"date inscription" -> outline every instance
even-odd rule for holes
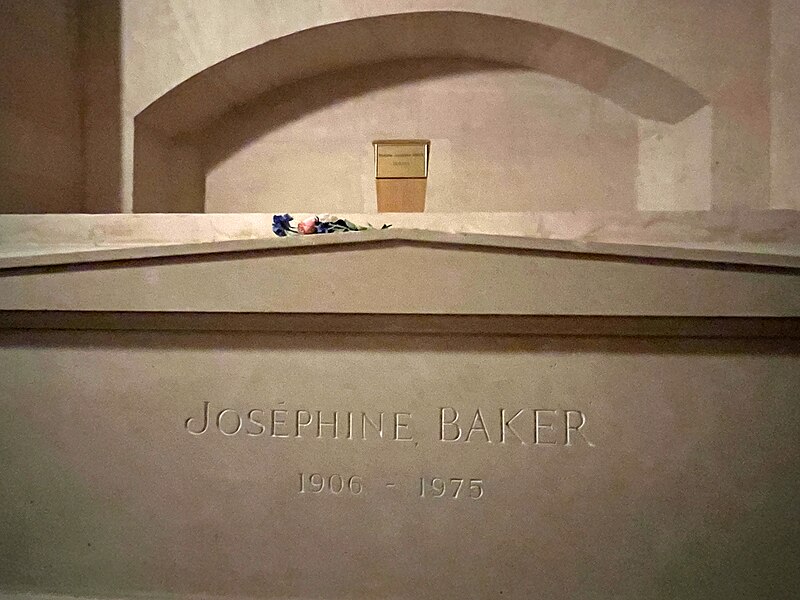
[[[417,494],[420,498],[443,499],[465,499],[478,500],[484,497],[484,480],[479,478],[443,477],[422,477],[417,478]],[[298,472],[299,484],[297,490],[299,494],[308,494],[342,496],[359,496],[365,493],[365,484],[363,478],[358,475],[325,474],[317,472]],[[389,489],[396,489],[401,486],[393,482],[386,482],[385,487]]]
[[[427,497],[434,498],[448,498],[453,499],[466,498],[477,500],[483,497],[484,493],[484,483],[482,479],[447,478],[437,477],[427,478],[422,476],[419,480],[419,495],[423,498]]]
[[[356,496],[363,492],[363,482],[361,477],[355,475],[351,476],[344,476],[337,474],[333,474],[326,476],[319,473],[309,473],[301,472],[299,475],[300,482],[299,489],[300,494],[309,493],[320,494],[326,492],[335,495],[348,494]]]

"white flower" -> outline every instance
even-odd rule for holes
[[[326,214],[328,213],[324,214],[318,215],[318,218],[320,222],[333,222],[339,219],[336,215]]]

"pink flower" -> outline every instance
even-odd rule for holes
[[[299,233],[304,234],[313,234],[317,232],[316,225],[317,227],[317,217],[310,217],[298,223],[298,229]]]

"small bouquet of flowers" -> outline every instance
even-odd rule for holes
[[[358,225],[346,219],[340,219],[333,215],[326,214],[310,217],[299,222],[295,228],[292,224],[293,218],[290,214],[275,214],[273,218],[272,231],[281,238],[290,235],[301,235],[355,231],[362,231],[376,229],[369,223],[365,226]],[[380,229],[386,229],[392,226],[385,223]]]

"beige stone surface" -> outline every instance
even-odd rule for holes
[[[10,520],[2,522],[0,575],[5,591],[130,598],[159,595],[280,598],[426,595],[444,598],[499,595],[516,599],[544,594],[552,598],[692,598],[704,594],[793,596],[798,589],[789,573],[798,556],[793,497],[797,495],[796,420],[778,417],[791,410],[799,374],[795,342],[564,338],[391,335],[387,336],[176,332],[4,331],[0,336],[4,486],[0,494]],[[330,426],[315,438],[316,410],[332,422],[333,410],[376,413],[409,412],[416,442],[332,439]],[[469,444],[438,442],[437,409],[451,404],[467,420],[481,407],[494,444],[475,434]],[[419,477],[482,478],[485,496],[479,500],[418,497]],[[362,477],[365,489],[360,496],[298,494],[300,472]],[[312,410],[315,421],[302,439],[269,438],[270,410]],[[215,418],[223,408],[222,428],[233,432],[236,412],[245,421],[239,434],[225,437],[214,425],[202,436],[190,436],[183,423],[199,429],[206,400]],[[512,438],[499,445],[499,409],[527,411],[514,424],[527,446]],[[585,436],[564,447],[564,408],[586,414]],[[532,409],[559,410],[541,414],[541,424],[561,423],[555,431],[542,430],[540,441],[558,445],[533,445]],[[246,419],[252,409],[267,428],[264,434]],[[320,372],[340,377],[344,384],[328,386]],[[759,422],[775,434],[766,436],[752,422]]]
[[[673,125],[641,118],[638,123],[638,135],[637,207],[641,210],[708,210],[712,208],[713,198],[712,156],[713,114],[710,107],[706,106],[680,123]]]
[[[430,191],[433,211],[624,210],[797,209],[795,186],[798,138],[795,66],[799,63],[794,0],[635,1],[534,3],[517,0],[393,0],[385,2],[322,3],[302,0],[281,3],[135,0],[78,4],[71,0],[32,3],[15,0],[5,3],[2,41],[8,62],[2,82],[3,155],[3,212],[138,212],[271,211],[280,202],[295,210],[325,210],[372,212],[372,187],[362,150],[378,135],[417,135],[434,140]]]
[[[771,81],[772,85],[771,110],[772,143],[771,148],[772,190],[772,206],[779,208],[800,209],[800,11],[795,0],[773,0],[771,8],[772,30]]]
[[[368,67],[298,85],[276,104],[270,99],[232,121],[224,121],[199,141],[206,160],[205,212],[253,212],[277,210],[281,205],[292,211],[375,212],[376,204],[371,138],[424,137],[432,140],[426,212],[507,212],[561,210],[634,210],[636,205],[637,153],[637,118],[612,102],[559,79],[519,70],[492,68],[480,63],[418,61],[380,70],[379,76],[395,83],[347,97],[375,76],[377,67]],[[295,103],[321,104],[322,108],[294,116]],[[253,131],[268,131],[254,138]]]
[[[673,258],[612,256],[582,244],[545,245],[527,240],[487,240],[477,236],[408,235],[409,244],[381,243],[378,233],[311,237],[222,252],[190,253],[168,259],[110,250],[105,262],[2,269],[0,323],[0,463],[5,483],[0,489],[0,593],[21,600],[85,597],[348,598],[358,597],[671,599],[719,596],[794,597],[799,587],[789,573],[800,556],[795,507],[798,490],[796,391],[800,385],[799,262],[778,267],[732,264],[733,257],[673,251]],[[563,335],[535,335],[529,327],[511,332],[499,312],[511,310],[514,323],[537,312],[561,321]],[[447,325],[478,306],[481,327],[471,332]],[[407,315],[363,315],[370,321],[351,318],[363,308],[408,311]],[[35,292],[18,306],[8,303],[17,284]],[[249,327],[254,316],[283,323],[283,327]],[[564,306],[595,311],[581,317],[564,316]],[[286,302],[305,314],[274,314]],[[209,327],[208,309],[224,317]],[[103,285],[86,285],[98,273]]]
[[[117,597],[166,594],[278,598],[318,596],[344,598],[366,588],[372,596],[407,596],[409,589],[446,599],[501,591],[509,598],[590,596],[594,598],[691,598],[699,592],[795,594],[795,579],[776,575],[791,568],[797,552],[791,500],[796,493],[796,421],[766,418],[764,402],[777,412],[789,409],[798,381],[796,345],[750,342],[732,346],[706,341],[622,341],[612,339],[388,336],[270,336],[250,334],[83,332],[3,332],[0,389],[11,421],[3,420],[4,472],[3,502],[15,519],[4,523],[2,577],[5,588]],[[334,411],[410,411],[418,446],[389,441],[332,440],[327,427],[322,438],[287,439],[222,435],[215,427],[200,437],[188,435],[183,421],[202,415],[203,401],[211,402],[212,418],[225,407],[245,416],[251,409],[261,409],[268,428],[270,409],[321,410],[328,421]],[[564,419],[563,408],[583,411],[590,448],[578,437],[574,447],[533,445],[529,411],[514,424],[529,445],[497,443],[499,409],[560,409],[543,415],[542,424]],[[464,418],[484,409],[494,444],[474,434],[470,444],[437,442],[437,407],[451,402]],[[415,487],[422,476],[482,478],[486,496],[482,500],[418,498]],[[366,490],[361,497],[298,495],[299,472],[362,476]],[[348,382],[334,391],[312,373],[336,373]],[[738,424],[759,420],[777,433],[764,439],[758,430]],[[221,426],[231,432],[234,416],[227,412]],[[25,582],[35,572],[36,586]]]
[[[393,0],[386,2],[319,3],[312,0],[296,0],[278,4],[237,1],[221,3],[210,0],[179,0],[165,4],[156,0],[131,0],[124,3],[125,35],[130,48],[130,60],[125,72],[126,80],[133,84],[126,106],[129,115],[137,114],[153,101],[193,75],[233,55],[273,39],[316,26],[384,14],[451,10],[503,16],[543,24],[607,43],[677,75],[705,93],[723,87],[727,78],[760,63],[768,24],[762,20],[768,3],[758,0],[712,0],[702,5],[688,0],[671,2],[623,0],[608,2],[535,3],[506,0],[500,3],[483,0]]]
[[[391,224],[395,227],[454,233],[496,234],[534,238],[729,250],[794,255],[800,254],[800,215],[795,211],[684,212],[619,212],[461,213],[385,214],[342,213],[337,215],[361,224]],[[107,248],[274,238],[271,214],[243,214],[147,214],[125,215],[6,215],[0,217],[0,256],[12,256]],[[307,217],[308,213],[296,213],[295,219]]]
[[[800,267],[797,257],[660,249],[645,247],[568,242],[542,242],[521,238],[396,230],[243,242],[100,251],[2,260],[0,268],[8,269],[0,281],[0,310],[244,313],[511,315],[654,316],[687,317],[792,317],[800,310],[800,277],[791,270]]]
[[[800,559],[797,391],[800,387],[799,20],[796,0],[571,0],[387,0],[254,2],[249,0],[0,0],[0,212],[119,212],[127,214],[0,215],[0,599],[57,600],[76,598],[590,598],[594,599],[791,598],[800,595],[794,572]],[[378,137],[419,137],[433,140],[426,214],[376,214],[370,140]],[[322,211],[392,230],[279,240],[270,230],[273,211],[302,217]],[[386,425],[378,435],[360,420],[362,413]]]
[[[351,210],[355,180],[341,177],[359,167],[358,135],[368,140],[387,131],[443,140],[447,163],[476,174],[477,197],[490,188],[516,211],[530,209],[514,200],[532,193],[538,209],[571,209],[577,204],[612,209],[628,195],[636,205],[637,180],[663,180],[666,184],[644,189],[643,206],[682,208],[768,206],[769,163],[764,84],[764,40],[747,60],[752,72],[742,73],[739,66],[727,64],[695,88],[659,62],[648,64],[640,52],[622,53],[603,37],[578,37],[573,28],[551,29],[535,18],[523,20],[459,12],[412,13],[336,23],[263,44],[207,69],[136,114],[138,126],[189,142],[210,158],[206,165],[207,199],[212,210],[265,210],[274,195],[311,196],[327,192],[347,199],[334,210]],[[154,165],[136,171],[145,182],[134,186],[149,193],[134,196],[134,210],[146,212],[171,204],[201,206],[202,197],[190,202],[174,184],[183,174],[164,171],[157,165],[185,164],[178,155],[165,162],[154,155]],[[669,140],[655,157],[639,162],[636,118],[663,120]],[[484,59],[498,64],[484,66],[485,78],[441,76],[466,70],[460,63],[432,68],[419,60],[431,56]],[[717,105],[715,85],[720,72],[738,77],[736,85],[746,87],[733,104],[725,87]],[[609,108],[577,89],[559,88],[536,73],[544,73],[573,83],[624,108]],[[759,10],[734,15],[736,19],[750,19],[748,36],[769,29]],[[348,74],[338,72],[351,66],[412,56],[414,60],[401,66],[390,63]],[[709,102],[706,118],[677,125]],[[524,68],[514,80],[503,74],[503,65]],[[296,188],[301,178],[309,184],[299,195]],[[714,56],[707,52],[693,60],[707,62]],[[346,159],[329,149],[346,147]],[[454,180],[443,170],[442,187]],[[484,106],[497,110],[488,121]],[[581,187],[580,196],[561,192]],[[483,142],[496,150],[486,157]],[[219,197],[236,198],[222,207]],[[435,89],[443,100],[431,102]],[[479,131],[482,123],[490,124],[489,131]],[[379,126],[391,122],[391,131]]]

